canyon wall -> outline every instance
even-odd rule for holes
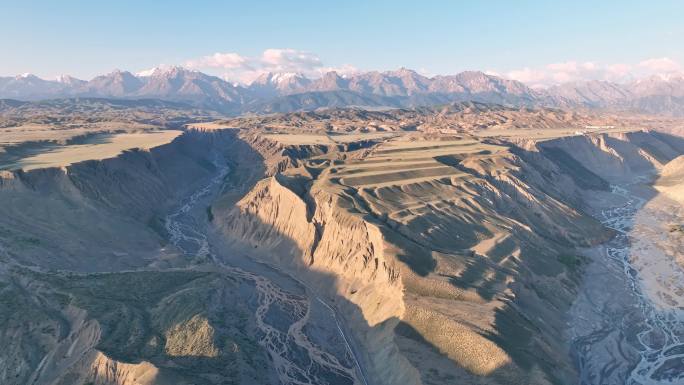
[[[442,156],[438,160],[465,173],[466,177],[439,178],[374,187],[355,188],[336,183],[334,171],[342,162],[329,154],[325,161],[300,158],[257,183],[253,190],[233,206],[218,211],[215,224],[226,238],[238,248],[305,281],[311,289],[327,297],[344,316],[364,355],[370,380],[375,384],[412,383],[436,384],[451,381],[467,383],[575,383],[576,372],[563,339],[566,312],[575,297],[585,261],[578,248],[599,244],[614,234],[586,213],[587,199],[597,192],[609,192],[610,185],[638,174],[654,174],[684,150],[679,139],[666,137],[658,133],[637,132],[578,136],[548,140],[489,141],[509,149],[495,155]],[[299,148],[299,154],[312,154]]]
[[[127,152],[114,159],[80,163],[66,168],[1,173],[0,182],[0,232],[0,299],[5,308],[21,310],[20,316],[5,315],[0,339],[7,348],[0,355],[0,379],[4,383],[64,384],[68,383],[123,384],[190,383],[213,373],[245,383],[265,383],[277,378],[250,325],[254,322],[249,289],[210,271],[174,271],[182,266],[209,266],[209,261],[187,257],[169,243],[163,219],[171,207],[216,176],[220,164],[229,167],[219,198],[206,207],[213,229],[222,240],[220,252],[223,263],[240,256],[265,263],[299,280],[312,296],[334,309],[369,384],[513,383],[575,384],[577,374],[564,339],[565,314],[576,295],[586,262],[579,249],[607,240],[614,234],[588,215],[588,200],[636,174],[654,175],[684,150],[681,139],[651,132],[588,135],[546,140],[482,140],[482,144],[499,150],[429,156],[447,176],[402,172],[394,182],[380,181],[370,170],[378,164],[365,160],[384,151],[379,141],[350,146],[286,146],[245,130],[192,130],[167,145],[152,150]],[[345,183],[347,175],[367,175],[363,187]],[[169,368],[187,368],[189,376]]]

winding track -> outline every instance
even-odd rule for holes
[[[221,185],[230,171],[229,167],[218,166],[221,161],[215,160],[219,172],[208,184],[185,199],[179,208],[166,217],[165,226],[170,236],[170,241],[188,256],[192,256],[199,261],[211,260],[234,276],[254,282],[259,302],[255,315],[257,326],[263,335],[259,343],[269,351],[281,382],[287,385],[316,385],[321,383],[317,377],[321,367],[341,378],[345,378],[354,384],[368,385],[365,373],[333,307],[316,295],[315,299],[319,302],[330,312],[340,336],[344,342],[348,357],[353,361],[352,367],[346,366],[335,356],[323,350],[311,342],[303,330],[309,319],[311,307],[310,298],[297,296],[282,290],[266,278],[223,263],[211,251],[211,246],[200,222],[191,214],[198,209],[198,205],[208,199]],[[290,315],[297,319],[289,327],[286,333],[266,322],[268,312],[273,305],[289,310]],[[290,347],[292,343],[307,352],[309,365],[305,365],[293,355]],[[306,284],[276,268],[280,272],[304,286],[308,293],[315,293]]]

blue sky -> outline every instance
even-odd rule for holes
[[[48,78],[67,73],[85,79],[117,68],[137,71],[160,65],[192,65],[201,70],[230,78],[248,79],[265,70],[300,70],[311,75],[329,69],[383,70],[407,67],[429,74],[448,74],[470,69],[487,70],[504,76],[525,78],[528,82],[550,82],[559,71],[578,77],[627,77],[661,71],[679,71],[684,60],[684,22],[684,1],[568,1],[564,4],[554,1],[303,1],[123,1],[0,1],[0,52],[0,76],[29,72]],[[234,55],[213,57],[216,53]]]

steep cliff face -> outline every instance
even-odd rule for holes
[[[312,223],[307,222],[307,211],[306,204],[294,193],[279,183],[274,176],[261,181],[238,203],[237,207],[230,217],[219,217],[220,222],[226,231],[247,242],[252,247],[278,251],[274,257],[289,258],[282,263],[306,264],[310,261],[310,254],[315,235],[315,229]],[[297,255],[298,260],[288,260]]]
[[[367,360],[372,369],[368,374],[375,383],[414,383],[419,380],[415,371],[398,352],[392,342],[394,326],[403,313],[402,286],[395,260],[384,256],[386,246],[379,226],[363,219],[361,213],[353,211],[353,202],[349,197],[332,193],[316,186],[301,197],[280,182],[284,176],[273,176],[263,180],[232,209],[217,213],[216,222],[225,236],[238,245],[247,246],[248,253],[301,279],[314,291],[332,300],[358,339],[360,347],[359,353]]]

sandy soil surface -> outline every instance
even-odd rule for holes
[[[32,123],[19,126],[0,128],[0,148],[4,146],[16,145],[27,142],[34,142],[47,141],[59,143],[68,141],[81,136],[96,133],[101,133],[121,131],[147,130],[156,128],[156,126],[140,124],[132,124],[124,122],[117,122],[100,122],[87,125],[79,124],[54,126],[56,125],[40,124]]]
[[[165,144],[170,142],[182,133],[182,131],[174,130],[106,135],[93,143],[59,146],[30,155],[15,162],[1,167],[7,169],[22,169],[26,171],[42,168],[57,167],[63,167],[71,164],[89,160],[98,160],[116,157],[121,152],[137,148],[145,150]]]
[[[682,233],[679,227],[684,221],[684,206],[663,194],[659,194],[642,208],[636,216],[630,236],[633,240],[631,250],[631,264],[637,270],[645,293],[658,309],[664,311],[671,311],[677,313],[679,318],[684,319],[684,272],[682,268],[684,261],[684,249],[682,249]]]

